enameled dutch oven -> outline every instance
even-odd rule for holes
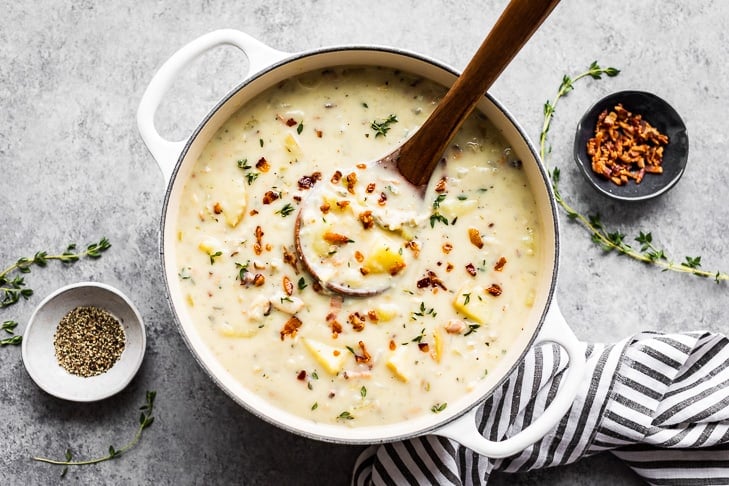
[[[500,362],[473,392],[458,401],[451,402],[443,412],[387,425],[360,427],[320,424],[280,410],[245,388],[221,365],[202,340],[194,322],[187,313],[177,274],[175,249],[176,223],[182,190],[202,149],[220,126],[243,105],[264,90],[288,78],[310,71],[346,65],[380,66],[401,69],[450,87],[458,73],[453,69],[418,54],[384,47],[354,46],[327,48],[294,54],[277,51],[239,31],[226,29],[203,35],[180,49],[156,73],[143,95],[138,111],[137,122],[142,138],[159,165],[167,183],[161,223],[160,250],[169,301],[182,335],[195,358],[220,388],[251,413],[290,432],[322,441],[352,444],[370,444],[394,441],[426,434],[435,434],[449,437],[485,456],[506,457],[519,452],[538,440],[554,427],[570,407],[584,373],[585,358],[583,350],[562,317],[554,299],[559,249],[557,212],[547,174],[533,146],[517,123],[501,105],[486,94],[477,107],[501,132],[523,164],[540,211],[541,276],[529,322],[512,323],[525,329]],[[569,357],[569,366],[559,392],[544,414],[519,433],[503,441],[489,441],[479,434],[476,424],[477,407],[516,369],[530,347],[541,342],[553,342],[565,349]],[[162,98],[174,80],[200,54],[221,45],[234,45],[245,54],[249,62],[249,71],[245,79],[215,106],[186,140],[174,142],[164,139],[155,128],[154,116]]]

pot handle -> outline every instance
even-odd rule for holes
[[[203,35],[185,45],[172,55],[158,70],[147,87],[141,99],[137,113],[137,121],[138,129],[146,145],[158,164],[165,179],[165,183],[169,183],[175,164],[188,139],[172,142],[162,137],[155,126],[154,117],[162,99],[180,72],[199,56],[205,52],[220,45],[231,45],[243,51],[249,62],[247,78],[289,55],[290,54],[272,48],[244,33],[233,29],[221,29]]]
[[[477,427],[476,406],[461,417],[432,432],[436,434],[450,438],[481,455],[492,458],[504,458],[519,453],[545,436],[562,418],[572,405],[584,376],[586,368],[586,360],[584,348],[567,324],[558,307],[556,301],[553,300],[547,313],[545,321],[535,343],[552,342],[564,347],[569,357],[569,368],[558,393],[542,415],[525,428],[511,437],[502,441],[491,441],[482,436]]]

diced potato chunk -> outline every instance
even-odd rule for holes
[[[437,327],[434,332],[433,337],[434,341],[434,345],[432,350],[431,355],[436,362],[440,363],[443,355],[444,339],[443,332],[440,327]]]
[[[457,293],[453,301],[453,305],[456,310],[472,320],[481,324],[489,322],[492,312],[491,306],[485,297],[485,291],[483,287],[479,286],[471,287],[467,286],[460,289]]]
[[[216,239],[212,237],[206,237],[199,243],[198,248],[209,256],[214,255],[218,253],[222,253],[224,248],[221,242]]]
[[[373,273],[396,273],[405,266],[403,256],[393,247],[386,244],[378,244],[372,252],[366,256],[363,266]]]
[[[383,303],[375,307],[375,312],[379,321],[389,321],[396,317],[400,313],[399,308],[396,304],[392,303]]]
[[[407,350],[407,346],[398,346],[389,356],[385,363],[387,367],[397,378],[403,382],[408,382],[411,376],[411,369],[408,365]]]
[[[226,321],[217,327],[218,332],[225,337],[231,337],[242,338],[254,336],[258,331],[258,327],[246,322],[232,323]]]
[[[219,196],[219,203],[222,209],[222,213],[227,224],[231,227],[236,227],[244,216],[247,205],[245,183],[243,177],[237,177],[231,180],[230,185],[226,186]]]
[[[342,370],[347,356],[347,349],[335,347],[309,338],[302,338],[302,341],[307,349],[318,363],[330,374],[335,375]]]
[[[302,155],[302,151],[298,143],[295,138],[292,134],[287,134],[284,140],[284,147],[291,156],[291,160],[295,161],[300,159]]]
[[[439,212],[449,220],[459,216],[461,216],[477,208],[477,200],[473,199],[468,199],[462,200],[449,198],[439,203]]]

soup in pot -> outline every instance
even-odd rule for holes
[[[237,111],[208,141],[184,186],[180,204],[175,252],[181,293],[187,297],[185,310],[218,360],[245,387],[279,408],[315,422],[353,426],[382,425],[442,411],[477,387],[519,335],[532,309],[539,276],[539,225],[536,205],[523,168],[495,127],[480,114],[471,115],[443,156],[423,196],[398,177],[366,164],[391,151],[423,123],[446,90],[438,84],[397,70],[368,67],[345,67],[301,74],[266,90]],[[372,284],[386,290],[366,297],[348,296],[326,290],[332,278],[356,286]],[[295,251],[294,226],[299,217],[301,234],[320,280],[312,278]],[[309,196],[317,198],[315,204],[303,204]]]

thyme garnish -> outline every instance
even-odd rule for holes
[[[436,198],[432,204],[433,211],[429,219],[431,228],[433,228],[436,222],[440,222],[446,225],[450,224],[449,223],[448,219],[439,212],[440,204],[445,200],[446,196],[445,194],[439,194]],[[455,225],[455,218],[453,223]]]
[[[370,128],[375,131],[375,138],[382,136],[384,137],[390,129],[390,125],[398,122],[397,118],[394,114],[390,114],[384,121],[379,122],[376,120],[371,123]]]
[[[439,413],[445,410],[447,406],[447,402],[443,402],[441,403],[437,403],[431,407],[431,412],[435,413]]]
[[[117,449],[110,445],[108,450],[108,454],[97,458],[85,460],[74,461],[71,449],[67,448],[64,454],[64,460],[57,460],[38,456],[32,457],[33,460],[54,465],[64,466],[60,476],[62,477],[66,475],[69,466],[81,466],[94,464],[117,458],[124,454],[137,445],[141,438],[144,430],[153,424],[154,419],[153,412],[154,402],[156,395],[156,391],[147,391],[145,404],[140,407],[141,413],[139,419],[139,424],[136,432],[132,440],[120,448]]]
[[[618,231],[612,231],[605,227],[598,214],[591,214],[583,215],[566,202],[559,188],[560,173],[559,168],[554,168],[549,172],[556,201],[566,214],[569,220],[577,222],[585,228],[590,234],[592,241],[601,247],[606,252],[614,251],[638,261],[657,266],[663,270],[691,274],[699,277],[712,278],[717,282],[729,280],[729,274],[718,271],[710,271],[701,269],[701,256],[685,256],[683,261],[678,263],[669,257],[665,251],[655,246],[650,232],[640,231],[638,236],[633,239],[640,245],[635,247],[628,243],[628,236]],[[590,64],[587,71],[581,73],[573,78],[565,74],[554,99],[545,103],[543,111],[544,119],[540,138],[539,155],[546,165],[546,154],[552,150],[547,148],[547,138],[555,112],[556,107],[559,100],[573,90],[576,82],[587,77],[597,80],[602,79],[602,74],[612,77],[616,76],[621,72],[617,69],[612,67],[603,68],[595,61]]]
[[[70,244],[62,254],[49,254],[45,251],[38,251],[31,257],[21,257],[17,261],[0,272],[0,308],[10,307],[18,302],[21,298],[26,300],[33,295],[33,290],[28,287],[23,275],[31,272],[33,266],[46,267],[49,261],[57,260],[65,264],[72,264],[84,257],[94,259],[99,258],[104,251],[111,247],[107,238],[102,238],[99,242],[90,244],[84,250],[78,250],[76,244]],[[2,340],[1,344],[19,344],[22,339],[19,335]],[[2,330],[9,330],[4,323]]]

